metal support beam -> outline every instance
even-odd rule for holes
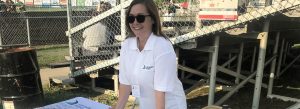
[[[276,71],[276,75],[274,75],[278,78],[279,78],[279,74],[281,70],[282,59],[283,55],[284,48],[285,42],[285,38],[284,40],[283,38],[282,43],[280,50],[280,53],[278,59],[278,63]]]
[[[219,66],[217,66],[217,69],[222,72],[229,75],[233,76],[240,79],[246,79],[247,77],[243,75],[239,74],[238,74],[235,72],[229,69]],[[250,79],[249,82],[255,84],[255,80],[254,79]],[[266,84],[262,84],[262,87],[267,88],[267,85]]]
[[[300,55],[299,55],[291,62],[280,72],[278,76],[280,76],[289,68],[300,58]]]
[[[84,69],[81,69],[76,71],[69,76],[74,77],[84,74],[87,74],[91,72],[96,70],[101,69],[112,66],[113,65],[118,64],[119,60],[120,57],[118,57],[108,60],[104,60],[99,63],[99,65],[97,62],[97,64]]]
[[[210,51],[209,55],[208,59],[209,57],[207,69],[207,72],[210,76],[211,70],[211,65],[212,61],[211,63],[212,59],[212,51],[211,53]]]
[[[202,68],[206,65],[207,65],[207,62],[204,62],[198,66],[195,70],[200,70]],[[188,75],[183,78],[186,79],[187,79],[191,77],[192,75],[193,77],[193,73],[189,73]]]
[[[244,80],[239,84],[232,90],[229,92],[218,101],[217,101],[215,105],[220,105],[230,97],[239,89],[243,86],[245,85],[243,84],[246,84],[250,79],[254,77],[256,73],[254,73],[252,74]]]
[[[229,53],[228,57],[229,55],[229,59],[231,59],[232,55],[232,53]],[[230,69],[231,68],[231,64],[229,63],[227,67],[228,68]]]
[[[284,50],[283,60],[282,61],[283,65],[286,65],[286,60],[287,54],[289,43],[290,42],[286,42]]]
[[[256,59],[256,54],[257,48],[258,47],[254,46],[252,58],[251,69],[251,70],[249,71],[254,72],[254,67]]]
[[[229,65],[230,67],[230,63],[234,61],[237,57],[238,56],[233,56],[235,57],[229,58],[230,59],[221,65],[223,67],[224,67],[228,65],[228,68],[230,68]]]
[[[73,57],[73,41],[71,36],[72,20],[72,9],[71,0],[67,0],[67,20],[68,30],[66,35],[67,35],[69,43],[68,42],[69,46],[69,56],[72,57]],[[73,75],[73,73],[75,70],[75,64],[74,60],[70,60],[70,75]]]
[[[292,46],[292,42],[290,42],[287,49],[287,55],[290,54],[290,50]]]
[[[196,70],[200,70],[201,69],[206,65],[207,65],[207,62],[204,62],[200,64],[196,69]]]
[[[211,77],[209,75],[200,71],[190,68],[186,66],[183,66],[178,64],[178,69],[186,71],[192,73],[190,74],[194,74],[207,78]],[[226,84],[231,85],[234,84],[230,82],[222,79],[220,78],[216,78],[216,81]]]
[[[260,40],[260,45],[258,61],[257,68],[256,81],[254,91],[254,95],[253,100],[252,109],[257,109],[259,108],[259,104],[261,91],[261,85],[263,77],[264,66],[265,62],[265,57],[267,46],[268,35],[269,29],[270,20],[266,20],[264,24],[263,31],[263,35],[261,39]]]
[[[217,70],[216,65],[217,67],[218,58],[219,44],[220,36],[215,36],[215,43],[214,41],[215,50],[212,54],[211,72],[210,75],[210,84],[209,91],[208,106],[215,104],[214,103],[215,87],[216,76]]]
[[[251,80],[251,77],[252,79],[257,72],[256,71],[254,72],[249,76],[246,78],[232,90],[229,92],[218,101],[217,100],[216,105],[220,105],[221,104],[225,101],[230,97],[239,89],[246,83]],[[264,63],[267,63],[263,66],[265,67],[272,62],[272,60],[277,56],[273,56],[273,57]]]
[[[237,76],[239,75],[240,75],[241,71],[242,64],[243,54],[244,45],[243,41],[240,45],[240,49],[238,57],[237,68],[236,73],[237,71]],[[240,81],[238,77],[237,77],[236,78],[235,82],[237,85]]]
[[[181,73],[181,79],[185,78],[185,72],[184,69]],[[182,63],[185,67],[186,64],[186,61],[184,59]]]
[[[268,90],[267,95],[273,94],[272,93],[273,84],[275,72],[276,62],[277,58],[275,58],[272,62],[270,72],[269,82],[268,86]],[[273,51],[273,56],[276,55],[277,55],[278,48],[279,42],[280,32],[277,32],[276,37],[275,45]]]

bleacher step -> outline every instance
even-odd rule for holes
[[[70,61],[66,61],[66,62],[52,63],[46,65],[50,68],[55,68],[68,67],[70,66]]]

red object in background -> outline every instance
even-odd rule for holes
[[[25,0],[25,3],[23,2],[26,6],[33,6],[34,5],[34,1],[32,0]]]
[[[187,2],[182,2],[180,6],[184,8],[188,8],[189,3]]]
[[[67,0],[59,0],[61,6],[62,5],[67,5]]]

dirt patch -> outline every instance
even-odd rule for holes
[[[49,83],[49,77],[62,76],[67,76],[70,71],[69,67],[61,67],[63,68],[58,68],[52,69],[48,68],[40,69],[40,73],[42,84],[45,85]]]

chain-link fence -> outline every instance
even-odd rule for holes
[[[32,6],[27,6],[25,5],[21,8],[17,8],[20,6],[17,4],[8,4],[5,2],[1,4],[0,19],[0,46],[27,46],[41,45],[58,44],[68,44],[68,39],[66,36],[65,32],[67,29],[67,21],[66,6],[61,7],[47,6],[38,6],[40,5]]]
[[[172,43],[185,48],[197,47],[197,44],[196,38],[220,32],[225,32],[235,34],[245,33],[252,30],[245,29],[247,24],[255,20],[262,20],[267,19],[271,16],[276,16],[281,15],[287,12],[293,12],[297,11],[299,14],[299,0],[275,0],[271,1],[257,0],[253,1],[245,0],[217,0],[213,1],[199,0],[190,0],[186,1],[182,0],[155,0],[158,7],[161,18],[164,33],[169,36]],[[85,9],[85,11],[77,11],[80,10],[72,5],[72,27],[70,31],[72,40],[73,56],[75,59],[84,60],[90,60],[85,63],[86,69],[77,71],[72,75],[74,76],[89,72],[116,64],[118,63],[118,52],[120,48],[120,43],[126,35],[125,24],[125,10],[132,0],[123,1],[112,2],[116,4],[110,4],[110,2],[100,2],[95,7],[81,7],[81,9]],[[89,35],[93,35],[97,34],[97,36],[91,36],[92,42],[86,42],[89,36],[85,36],[85,30]],[[92,12],[100,12],[93,17]],[[109,7],[106,9],[99,9],[99,7]],[[263,24],[256,23],[258,26],[262,27]],[[101,62],[97,65],[94,65],[97,61]],[[253,30],[254,31],[260,31],[263,29]],[[110,6],[101,6],[109,4]],[[91,50],[91,54],[87,52]],[[228,4],[232,4],[229,7]]]

